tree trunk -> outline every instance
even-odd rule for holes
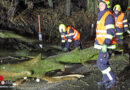
[[[34,5],[35,4],[31,1],[30,0],[27,4],[27,8],[29,9],[33,9]]]
[[[95,0],[94,3],[94,13],[97,14],[97,10],[98,8],[97,4],[97,0]]]
[[[48,0],[49,7],[53,8],[53,1],[52,0]]]
[[[89,0],[87,0],[87,12],[89,9]]]
[[[66,0],[66,15],[69,16],[70,16],[71,12],[71,0]]]
[[[28,0],[24,0],[24,3],[27,4]]]

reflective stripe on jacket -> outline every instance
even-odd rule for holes
[[[73,39],[74,41],[80,39],[80,34],[75,28],[68,26],[67,29],[67,36],[73,36]],[[74,31],[71,33],[70,34],[70,29]]]
[[[107,25],[106,27],[105,25],[105,21],[106,17],[110,14],[112,15],[113,14],[109,11],[107,11],[102,17],[100,20],[100,21],[97,22],[96,34],[96,38],[97,42],[101,45],[103,45],[106,38],[113,40],[114,40],[112,35],[108,34],[107,35],[107,30],[108,26],[109,26],[110,29],[110,27],[114,28],[114,26],[112,25]],[[112,42],[111,42],[111,44],[116,44]]]
[[[61,42],[64,43],[65,43],[67,39],[65,33],[61,33]]]
[[[110,45],[106,48],[111,49],[113,50],[116,49],[116,44],[112,44],[114,45]],[[102,49],[102,45],[94,44],[94,48],[98,49]]]

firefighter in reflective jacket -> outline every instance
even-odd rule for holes
[[[66,27],[64,24],[60,24],[59,29],[61,33],[62,31],[61,35],[62,41],[61,41],[63,45],[64,42],[63,48],[62,46],[63,50],[64,51],[68,51],[71,43],[74,42],[75,47],[76,49],[79,45],[80,37],[80,33],[74,28],[70,26]]]
[[[66,26],[64,24],[60,24],[59,26],[59,30],[61,37],[61,45],[62,51],[65,47],[66,41],[67,41],[67,37]]]
[[[113,14],[115,18],[115,26],[116,34],[117,42],[118,44],[122,44],[123,42],[123,33],[126,32],[129,34],[130,34],[130,31],[128,29],[128,22],[126,16],[122,11],[121,13],[121,7],[118,3],[117,5],[115,5],[113,9],[114,13]]]
[[[99,49],[99,55],[97,60],[97,64],[100,71],[102,72],[103,76],[102,81],[97,83],[99,86],[105,85],[106,88],[110,88],[114,86],[116,83],[116,77],[112,71],[110,66],[109,63],[109,59],[112,53],[112,52],[116,47],[116,42],[114,37],[115,33],[114,20],[114,18],[112,14],[107,7],[106,3],[104,2],[106,1],[100,1],[99,4],[99,10],[97,23],[96,32],[96,37],[95,41],[94,48]]]

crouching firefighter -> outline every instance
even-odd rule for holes
[[[68,51],[72,42],[74,43],[75,48],[77,48],[80,44],[79,40],[80,42],[80,33],[74,28],[70,26],[66,27],[64,24],[60,24],[59,26],[59,30],[61,34],[62,50],[64,51]]]
[[[114,18],[112,14],[107,7],[107,6],[106,2],[101,0],[99,3],[99,10],[97,23],[96,32],[96,37],[95,41],[94,48],[99,49],[99,55],[97,61],[97,65],[99,69],[102,73],[103,76],[102,81],[97,83],[99,86],[105,86],[105,88],[109,88],[113,87],[116,83],[116,77],[112,71],[110,66],[109,63],[109,59],[112,53],[112,52],[116,47],[116,39],[114,38],[115,32],[114,22]]]

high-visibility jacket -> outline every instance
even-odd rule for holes
[[[96,44],[95,43],[94,48],[101,49],[103,44],[106,44],[104,43],[105,39],[110,39],[111,41],[110,45],[107,47],[110,49],[115,49],[116,48],[116,44],[115,46],[116,43],[116,40],[113,36],[113,35],[107,33],[107,29],[109,28],[113,28],[114,31],[114,25],[115,24],[111,25],[112,24],[105,26],[105,21],[107,17],[107,16],[111,14],[111,15],[113,14],[109,11],[106,11],[99,21],[97,22],[96,35],[96,42],[98,42],[98,44]]]
[[[128,32],[129,30],[128,25],[128,21],[126,15],[124,13],[120,12],[119,14],[114,14],[116,13],[113,14],[115,18],[115,25],[116,31],[116,35],[121,35],[122,37],[124,32]]]
[[[124,13],[121,13],[115,20],[115,27],[122,28],[123,28],[123,23]]]
[[[74,28],[70,26],[68,26],[66,31],[67,31],[68,42],[70,42],[80,39],[80,33]],[[73,38],[68,38],[71,37]],[[73,31],[70,31],[71,30]]]
[[[105,25],[104,25],[106,17],[110,14],[113,14],[109,11],[107,11],[102,17],[100,21],[97,23],[96,34],[96,39],[100,45],[103,45],[104,44],[104,40],[107,38],[109,38],[113,40],[114,40],[113,37],[113,36],[107,34],[107,30]],[[115,41],[111,42],[111,44],[115,44],[113,42]]]

